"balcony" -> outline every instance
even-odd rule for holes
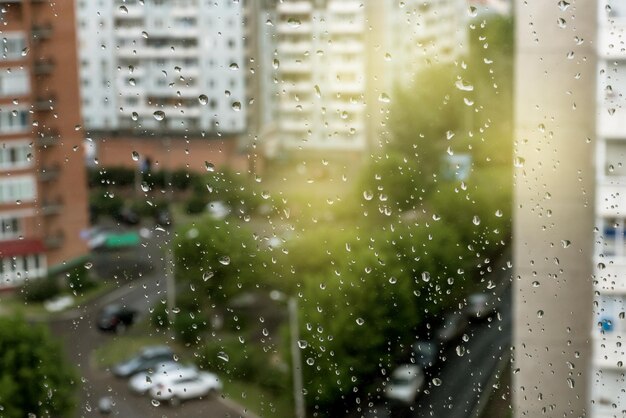
[[[605,295],[626,295],[626,256],[612,256],[612,250],[611,246],[606,246],[604,253],[605,257],[596,257],[595,262],[595,266],[601,266],[601,268],[596,267],[595,276],[596,274],[596,281],[594,284],[594,290]],[[605,237],[606,241],[610,237]]]
[[[57,179],[60,173],[60,169],[58,165],[53,165],[51,166],[47,166],[41,167],[39,172],[38,175],[39,180],[43,182],[47,182],[52,181]]]
[[[51,250],[60,248],[63,244],[64,240],[64,236],[62,232],[58,231],[59,232],[52,233],[45,236],[44,240],[44,244],[48,250]]]
[[[51,24],[47,24],[43,25],[34,25],[31,30],[31,35],[34,40],[41,40],[48,39],[52,36],[53,28]]]
[[[285,14],[306,14],[312,12],[313,8],[312,2],[308,1],[288,1],[286,2],[282,2],[278,3],[277,8],[278,13]]]
[[[596,215],[603,217],[623,217],[626,213],[626,178],[622,177],[607,177],[598,183],[596,194]]]
[[[41,205],[41,213],[46,216],[57,215],[61,213],[63,209],[63,205],[61,199],[57,199],[53,200],[44,200]]]
[[[53,110],[56,101],[54,97],[50,96],[51,97],[39,97],[36,99],[34,107],[36,111],[44,111]]]
[[[610,332],[595,338],[594,339],[594,364],[601,368],[615,369],[621,367],[619,366],[626,358],[626,344],[624,343],[626,340],[626,335],[616,332]]]
[[[37,75],[43,75],[50,74],[54,69],[54,62],[50,59],[38,59],[34,64],[34,73]]]
[[[37,139],[36,144],[40,147],[47,147],[52,146],[57,144],[59,136],[58,132],[52,131],[50,132],[42,133],[37,135]]]

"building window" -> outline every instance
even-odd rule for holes
[[[2,214],[4,215],[0,215],[0,240],[10,239],[19,237],[22,233],[21,218],[17,216]]]
[[[28,129],[28,111],[21,109],[10,112],[0,112],[0,133],[6,133],[19,132],[24,131]]]
[[[26,70],[18,69],[11,72],[4,72],[0,73],[0,96],[19,95],[29,94],[30,89],[29,76]]]
[[[2,283],[0,286],[5,287],[17,286],[22,284],[26,278],[30,279],[34,279],[46,276],[45,259],[45,255],[41,254],[29,254],[3,258],[0,258],[0,272]]]
[[[9,60],[14,60],[22,58],[22,53],[26,48],[27,46],[25,37],[23,33],[13,33],[9,34],[6,34],[2,41],[2,59]]]
[[[17,169],[28,167],[32,164],[29,160],[30,147],[28,142],[18,141],[8,142],[0,144],[0,170]]]
[[[36,196],[36,189],[34,176],[24,175],[22,176],[18,176],[7,178],[0,180],[0,203],[13,203],[20,201],[28,202],[34,200]]]

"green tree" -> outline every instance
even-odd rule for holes
[[[20,418],[30,414],[43,417],[70,416],[74,406],[75,375],[65,362],[59,346],[50,337],[46,329],[41,325],[28,324],[23,318],[13,317],[0,320],[0,405],[2,409],[1,416],[9,418]]]
[[[187,282],[198,292],[209,297],[215,302],[221,303],[249,286],[262,285],[264,279],[268,273],[265,268],[267,264],[264,251],[259,248],[259,242],[255,240],[253,233],[244,226],[233,223],[215,220],[205,216],[200,223],[188,226],[179,231],[174,241],[175,275],[178,282]]]

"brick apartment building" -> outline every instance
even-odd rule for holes
[[[9,288],[21,285],[25,280],[45,276],[48,272],[61,270],[84,260],[88,248],[79,235],[88,223],[87,198],[80,118],[74,9],[73,1],[14,0],[1,2],[0,29],[2,33],[2,53],[0,57],[0,209],[0,288]]]

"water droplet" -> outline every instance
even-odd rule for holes
[[[501,210],[497,210],[495,213],[495,216],[500,218],[501,217],[503,216],[503,212]]]
[[[562,0],[557,3],[557,4],[560,10],[563,11],[567,10],[567,9],[570,5],[570,3]]]
[[[165,113],[163,112],[164,111],[158,110],[153,113],[154,118],[158,121],[160,121],[164,120],[165,116]]]
[[[464,346],[457,346],[456,348],[456,352],[458,356],[462,357],[465,353],[466,350]]]
[[[425,282],[429,282],[431,277],[429,272],[422,272],[421,275],[422,280]]]
[[[298,340],[297,344],[300,349],[305,349],[308,345],[308,343],[304,340]]]
[[[575,386],[575,381],[571,378],[567,378],[567,382],[570,389],[573,389]]]
[[[274,69],[279,69],[280,64],[279,60],[275,58],[272,63]]]
[[[132,112],[131,114],[131,118],[133,121],[137,121],[139,116],[137,112]]]
[[[228,362],[229,360],[229,356],[225,352],[221,351],[217,354],[218,359],[223,360],[221,361]]]
[[[21,56],[23,57],[27,56],[30,50],[27,47],[25,48],[21,51]]]
[[[121,5],[119,8],[119,11],[125,14],[129,13],[128,12],[128,10],[126,6],[125,5]]]
[[[569,248],[567,247],[571,246],[571,241],[569,240],[561,240],[561,244],[563,248]]]
[[[146,31],[142,31],[142,37],[147,39],[149,36],[147,32]]]
[[[397,279],[396,278],[392,276],[392,277],[389,278],[389,283],[391,284],[395,284],[397,283]]]
[[[314,86],[315,91],[315,95],[319,98],[321,97],[321,91],[319,86],[317,85]]]
[[[200,103],[202,105],[206,105],[208,102],[208,97],[206,95],[202,94],[198,97],[199,104]]]
[[[206,171],[210,172],[214,172],[215,170],[215,168],[214,164],[207,161],[205,161],[205,165]]]
[[[301,21],[297,19],[293,18],[289,18],[288,20],[288,24],[292,27],[298,27],[301,25]]]
[[[436,377],[432,379],[432,382],[434,386],[440,386],[442,384],[442,380],[441,379]]]
[[[306,361],[307,365],[311,365],[310,366],[314,365],[315,362],[313,358],[307,358]]]
[[[237,63],[231,63],[229,66],[229,67],[231,70],[235,70],[235,71],[239,69],[239,67]]]
[[[455,133],[451,131],[447,131],[446,134],[446,138],[447,140],[451,140],[455,135]]]
[[[514,166],[518,168],[523,168],[525,163],[525,159],[521,157],[515,157],[514,160]]]
[[[372,200],[373,197],[373,193],[370,191],[364,191],[363,194],[364,199],[368,201]]]
[[[357,318],[356,321],[357,325],[361,326],[362,325],[363,325],[365,321],[363,321],[365,320],[361,318]]]
[[[240,111],[241,109],[241,103],[237,101],[232,103],[232,109],[235,111]]]
[[[481,221],[479,217],[478,216],[474,216],[472,220],[473,224],[478,226],[479,224],[480,226]]]
[[[158,407],[160,404],[160,402],[158,400],[154,399],[153,400],[152,398],[151,403],[154,407]]]
[[[146,183],[145,181],[141,183],[141,190],[146,193],[150,191],[150,187],[147,182]]]
[[[388,94],[384,93],[381,93],[379,96],[378,100],[381,102],[385,103],[389,103],[391,100]]]
[[[215,274],[211,271],[208,271],[203,274],[203,281],[205,281],[205,282],[212,278],[214,275]]]
[[[221,256],[219,260],[220,264],[225,265],[229,265],[231,261],[229,256]]]
[[[132,151],[131,156],[132,160],[134,161],[138,161],[140,157],[139,153],[136,151]]]
[[[538,310],[537,313],[537,317],[539,318],[543,318],[544,314],[544,311],[542,310]]]
[[[133,78],[129,78],[128,83],[129,81],[129,85],[134,86],[136,86],[136,80]]]
[[[455,82],[455,84],[456,88],[462,91],[473,91],[474,89],[473,85],[465,83],[462,79],[460,79]]]
[[[538,281],[533,281],[532,284],[533,288],[534,286],[535,288],[540,286],[540,282]]]
[[[87,269],[91,269],[93,266],[94,265],[90,262],[88,262],[84,264],[84,267]]]

